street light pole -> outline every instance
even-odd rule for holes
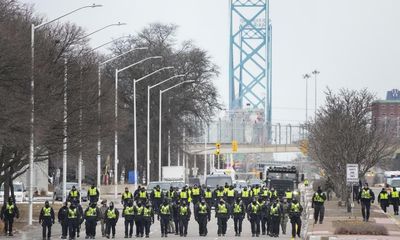
[[[161,181],[161,169],[162,165],[161,160],[161,155],[162,145],[161,147],[162,141],[161,137],[162,135],[162,94],[185,83],[191,83],[195,81],[193,80],[187,80],[189,81],[184,81],[175,85],[164,90],[160,90],[159,95],[159,154],[158,158],[159,162],[159,179],[157,180]]]
[[[160,82],[151,86],[148,86],[147,89],[147,184],[150,180],[150,162],[151,164],[150,155],[150,111],[151,107],[150,100],[150,90],[160,85],[176,78],[183,77],[186,75],[176,75],[172,77],[171,77]]]
[[[316,121],[317,107],[317,76],[320,72],[317,70],[315,70],[311,73],[314,75],[315,85],[315,90],[314,88],[315,92],[314,94],[315,96],[315,102],[314,117],[314,121]]]
[[[116,126],[114,133],[114,196],[116,200],[117,198],[117,189],[118,179],[117,181],[118,175],[118,124],[118,75],[119,73],[124,71],[137,65],[145,62],[152,59],[160,59],[163,57],[159,56],[152,56],[154,57],[149,57],[141,60],[128,66],[121,69],[115,69],[115,110],[115,128]],[[137,166],[135,166],[135,170],[137,174]],[[137,179],[137,177],[134,178]]]
[[[306,75],[303,75],[304,80],[305,78],[306,84],[306,117],[305,121],[307,125],[308,117],[308,80],[311,76],[308,74],[304,74]]]
[[[35,30],[36,30],[44,26],[57,21],[62,18],[78,11],[82,9],[89,8],[102,7],[102,5],[93,4],[78,8],[65,14],[50,21],[46,22],[40,24],[35,26],[33,23],[31,26],[31,84],[31,92],[30,101],[31,105],[30,128],[30,137],[29,160],[29,209],[28,224],[32,226],[33,212],[33,174],[34,152],[34,135],[35,113],[35,93],[34,95],[35,85],[34,71],[35,61]]]
[[[100,188],[101,184],[101,144],[102,146],[101,137],[101,86],[101,68],[106,65],[106,64],[126,55],[127,54],[137,50],[146,50],[149,48],[145,47],[140,47],[142,48],[134,48],[127,51],[123,53],[118,55],[98,64],[98,118],[97,147],[97,187]]]

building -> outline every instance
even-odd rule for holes
[[[386,100],[377,100],[372,103],[372,120],[375,125],[380,125],[384,127],[389,127],[393,129],[393,133],[400,137],[400,92],[397,88],[387,92]]]

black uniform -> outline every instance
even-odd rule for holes
[[[96,234],[96,229],[97,221],[101,220],[100,219],[100,211],[97,207],[95,203],[93,203],[85,210],[84,214],[85,224],[86,234],[86,238],[95,238]]]
[[[152,202],[152,204],[154,211],[158,213],[159,211],[159,206],[162,204],[164,196],[163,195],[162,191],[161,191],[159,186],[158,186],[154,189],[153,190],[151,194],[150,193],[150,198]]]
[[[200,200],[201,196],[202,198],[203,192],[201,188],[200,188],[196,185],[195,184],[191,191],[191,196],[193,204],[193,206],[197,204]]]
[[[39,218],[39,223],[43,224],[42,225],[42,236],[44,240],[46,237],[46,229],[47,231],[47,238],[50,239],[51,235],[51,228],[55,221],[55,217],[53,208],[49,206],[49,204],[46,200],[45,206],[41,210]]]
[[[122,194],[121,198],[121,202],[123,205],[124,206],[129,205],[127,204],[131,201],[133,201],[133,194],[126,188],[124,192]]]
[[[125,221],[124,220],[125,230],[125,238],[127,238],[129,233],[129,237],[132,237],[133,233],[133,228],[134,224],[135,214],[133,203],[134,202],[130,201],[124,207],[123,211],[122,212],[122,217],[124,217]]]
[[[80,234],[81,226],[84,221],[84,212],[82,207],[77,201],[76,203],[76,207],[79,213],[78,225],[76,229],[76,234],[79,239]],[[95,203],[94,203],[92,204],[97,204]]]
[[[195,206],[194,210],[195,220],[198,222],[199,226],[199,235],[202,236],[206,236],[208,232],[207,227],[208,220],[209,222],[211,218],[211,211],[210,207],[206,204],[204,198],[201,202],[196,205]]]
[[[71,239],[75,239],[76,233],[78,228],[79,222],[81,218],[79,210],[78,210],[74,204],[71,204],[70,209],[69,207],[67,216],[68,222],[69,238]]]
[[[271,225],[270,236],[275,237],[279,237],[279,229],[282,212],[281,205],[275,202],[272,204],[271,205],[269,211],[269,216],[271,220]]]
[[[188,224],[190,220],[191,214],[190,205],[186,204],[188,203],[182,202],[178,209],[179,223],[179,232],[180,236],[187,236]]]
[[[139,236],[143,237],[144,233],[143,219],[144,207],[142,204],[143,203],[139,200],[134,208],[135,217],[136,231],[136,237],[140,237]]]
[[[230,210],[229,204],[226,203],[222,201],[220,201],[216,208],[216,212],[215,217],[217,218],[218,230],[218,236],[225,236],[227,228],[227,222],[230,216],[230,213],[229,208]]]
[[[154,223],[154,213],[152,207],[151,208],[150,204],[146,204],[146,205],[143,210],[143,225],[145,229],[146,238],[149,238],[151,224]]]
[[[390,194],[390,201],[393,206],[394,215],[399,215],[399,193],[395,187],[393,187],[393,189],[391,193]]]
[[[213,206],[214,202],[214,197],[215,199],[214,193],[208,188],[204,191],[203,195],[207,205],[209,206]]]
[[[111,202],[109,207],[106,212],[105,216],[106,226],[106,237],[109,238],[112,231],[112,236],[114,239],[116,231],[115,227],[118,221],[119,217],[119,212],[114,206],[112,202]]]
[[[260,233],[260,207],[258,203],[254,200],[253,202],[248,205],[247,210],[248,215],[247,215],[251,225],[251,230],[253,238],[255,236],[257,236],[258,237]]]
[[[0,213],[0,220],[1,218],[4,222],[4,230],[6,235],[13,236],[12,227],[13,227],[14,217],[19,218],[19,211],[17,207],[13,201],[11,197],[10,196],[7,203],[4,203]]]
[[[62,234],[61,238],[65,240],[68,234],[68,213],[69,209],[67,205],[67,202],[65,202],[63,207],[60,208],[58,212],[58,221],[61,225],[62,229]]]
[[[261,225],[260,229],[262,233],[262,235],[266,235],[266,233],[269,233],[270,227],[270,221],[267,220],[269,219],[268,217],[269,207],[268,202],[267,202],[263,200],[264,198],[262,197],[260,197],[257,202],[260,208],[260,225]],[[263,192],[261,192],[261,196],[262,196]]]
[[[180,222],[179,211],[181,203],[181,201],[179,200],[176,202],[171,204],[172,209],[172,213],[171,213],[174,224],[175,229],[172,229],[172,233],[174,230],[175,234],[175,235],[179,235],[179,231],[180,227],[179,226]]]
[[[324,214],[325,210],[324,203],[326,199],[326,197],[325,193],[323,193],[321,189],[317,189],[319,190],[315,193],[314,194],[312,200],[312,206],[314,209],[314,221],[315,225],[318,221],[318,217],[319,219],[319,223],[322,224],[324,218]]]
[[[292,237],[294,238],[296,235],[296,233],[298,237],[300,237],[301,227],[302,222],[301,221],[301,216],[303,209],[303,208],[299,202],[295,199],[289,205],[290,213],[289,211],[289,216],[292,226]],[[296,229],[297,226],[297,231]]]
[[[165,202],[160,206],[160,212],[158,216],[159,222],[160,220],[161,230],[161,236],[163,237],[167,237],[168,232],[168,228],[169,222],[171,219],[172,209],[170,205],[169,205],[167,201],[163,201]]]
[[[79,191],[74,187],[76,186],[73,186],[68,195],[67,200],[68,201],[71,203],[75,202],[79,202],[80,200],[80,195]]]
[[[232,206],[232,211],[231,209],[232,216],[234,220],[234,224],[235,236],[240,236],[240,235],[242,231],[242,224],[243,220],[245,217],[245,208],[241,200],[239,199],[237,199],[235,203]]]
[[[368,188],[367,184],[359,193],[358,198],[358,202],[359,204],[361,200],[361,204],[362,208],[361,207],[363,219],[365,221],[369,221],[370,211],[371,201],[373,204],[375,197],[375,196],[372,190]]]

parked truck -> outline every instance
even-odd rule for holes
[[[275,167],[270,167],[266,168],[265,174],[266,176],[266,184],[268,188],[273,188],[278,191],[277,192],[280,197],[284,195],[285,191],[289,190],[288,189],[294,193],[294,195],[298,195],[299,194],[298,187],[299,179],[299,175],[298,171],[295,166],[273,166]]]
[[[185,168],[182,166],[165,166],[163,167],[162,168],[162,181],[171,182],[185,182]]]

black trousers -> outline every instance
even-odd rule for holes
[[[4,222],[4,226],[5,224],[4,230],[6,234],[8,233],[12,233],[12,230],[14,218],[12,217],[5,217]]]
[[[78,219],[69,219],[68,222],[69,237],[71,238],[75,238],[77,230],[79,223],[78,224]]]
[[[174,223],[175,227],[174,225],[175,229],[175,234],[179,234],[180,228],[180,222],[179,218],[175,217],[173,219]]]
[[[217,220],[218,230],[218,234],[224,234],[225,236],[227,228],[227,224],[228,218],[224,217],[218,217]]]
[[[179,233],[182,237],[182,235],[187,235],[188,225],[189,222],[187,218],[181,218],[179,221]]]
[[[146,236],[149,236],[150,232],[150,229],[152,222],[151,218],[145,218],[144,220],[143,218],[142,225],[144,228]]]
[[[116,219],[107,219],[106,222],[106,235],[110,236],[111,232],[113,237],[114,235],[115,237],[116,229]]]
[[[314,218],[315,222],[317,222],[319,217],[319,222],[321,223],[323,222],[325,209],[324,205],[320,205],[316,204],[314,206]]]
[[[52,225],[51,220],[47,221],[43,221],[42,224],[42,237],[45,238],[46,238],[46,234],[48,239],[49,238],[51,237],[51,229]],[[47,235],[46,233],[47,231]]]
[[[267,228],[268,224],[268,218],[266,216],[262,216],[261,219],[261,231],[263,235],[267,232],[269,232],[269,228]]]
[[[203,236],[207,235],[208,232],[207,227],[208,220],[207,219],[207,215],[199,215],[198,218],[199,230],[199,234],[201,235],[205,235]]]
[[[128,219],[130,220],[125,219],[124,223],[125,227],[125,236],[128,236],[128,232],[129,232],[129,236],[132,236],[133,234],[134,219]]]
[[[66,221],[62,221],[61,223],[62,231],[62,235],[63,237],[67,237],[68,233],[68,222]]]
[[[97,223],[96,219],[87,219],[85,223],[86,232],[86,236],[93,237],[95,237],[96,233],[96,227]]]
[[[169,216],[162,216],[160,217],[161,233],[167,235],[168,233],[169,220],[170,220]]]
[[[291,218],[292,232],[292,236],[293,238],[297,235],[295,234],[300,235],[301,231],[301,226],[302,224],[300,216],[294,216]],[[297,229],[296,227],[297,225]]]
[[[371,207],[370,201],[363,201],[365,202],[361,202],[361,208],[363,219],[365,219],[367,221],[369,220],[370,212],[370,205]]]
[[[234,227],[235,233],[241,233],[242,231],[242,227],[243,217],[239,216],[234,216]]]
[[[279,216],[272,216],[271,219],[271,234],[275,236],[278,236],[279,234],[280,218]]]
[[[136,229],[136,237],[138,237],[143,234],[144,234],[143,231],[143,220],[141,219],[135,219]]]
[[[260,218],[257,216],[251,216],[250,218],[251,230],[252,234],[260,234]]]
[[[399,201],[397,198],[395,201],[394,199],[392,203],[393,205],[393,210],[395,215],[398,215],[399,209]]]
[[[382,210],[386,213],[387,212],[387,208],[389,205],[389,204],[388,200],[381,200],[380,205]]]

